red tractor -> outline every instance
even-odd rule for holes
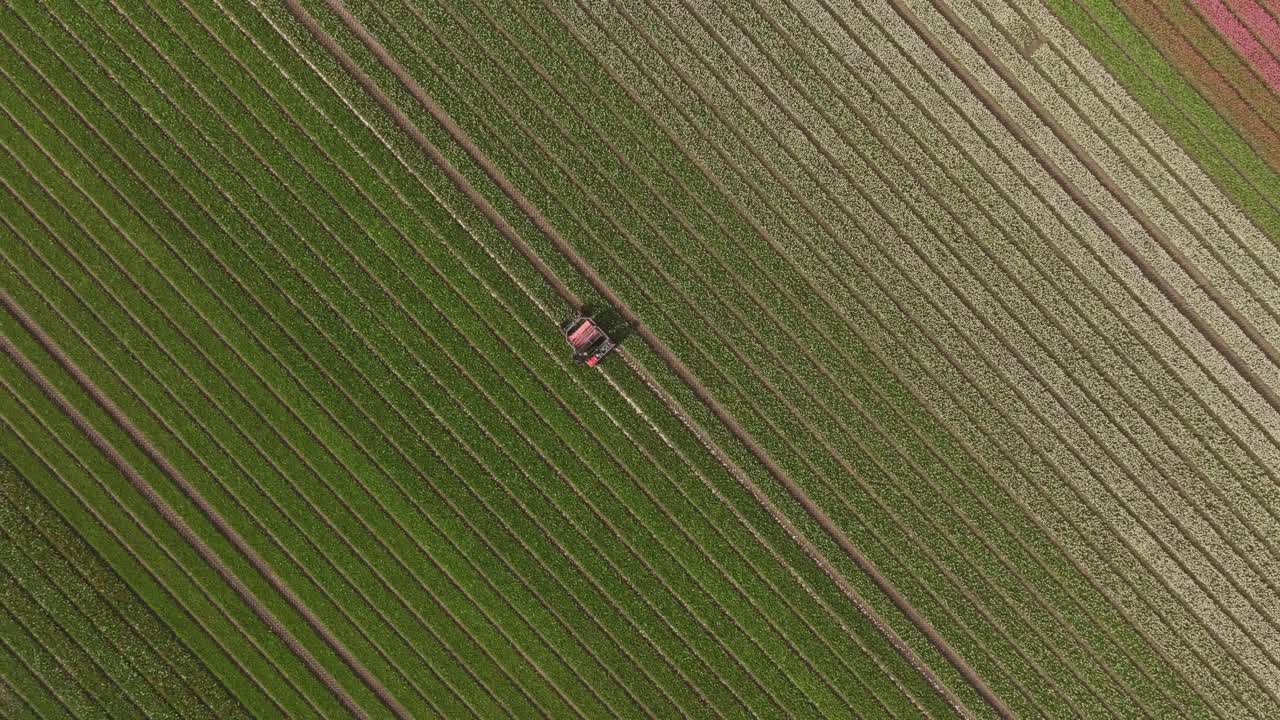
[[[592,367],[596,366],[602,358],[615,348],[616,344],[591,317],[580,316],[565,323],[562,328],[566,339],[573,349],[573,358],[574,362]]]

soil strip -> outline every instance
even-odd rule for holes
[[[335,0],[325,0],[331,10],[441,126],[500,190],[516,205],[596,291],[609,302],[640,337],[783,486],[789,494],[966,680],[972,688],[1003,717],[1014,717],[1009,708],[928,621],[853,544],[811,498],[772,459],[766,450],[718,403],[692,373],[639,318],[552,226],[546,217],[510,181],[349,11]],[[581,307],[581,301],[554,274],[500,214],[432,144],[412,122],[296,0],[284,0],[290,11],[432,160],[518,250],[534,265],[556,292],[574,307]],[[904,657],[920,670],[930,684],[942,689],[942,684],[916,657]],[[963,708],[954,697],[942,690],[960,712]],[[906,647],[893,642],[900,652]],[[758,487],[753,494],[764,497]]]
[[[113,420],[165,475],[178,486],[218,530],[255,568],[368,687],[399,719],[407,720],[412,716],[323,623],[180,472],[62,350],[50,336],[4,291],[0,289],[0,302],[42,347]],[[109,442],[41,373],[8,337],[0,337],[0,347],[43,391],[152,505],[161,515],[234,590],[254,612],[322,682],[354,717],[367,718],[367,714],[337,680],[292,634],[132,465]]]

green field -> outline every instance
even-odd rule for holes
[[[1268,449],[1254,450],[1179,363],[1209,367],[1194,348],[1149,340],[1176,310],[1130,287],[1101,250],[1079,260],[1099,218],[1065,216],[1066,195],[1027,169],[1034,163],[955,80],[924,80],[933,67],[886,7],[704,3],[333,1],[273,2],[13,2],[0,11],[0,251],[7,311],[0,483],[0,717],[998,717],[1208,717],[1262,713],[1280,703],[1266,674],[1274,625]],[[575,313],[574,294],[625,339],[597,371],[573,365],[557,325]],[[1165,473],[1251,493],[1258,510],[1203,506],[1180,487],[1166,506],[1154,481]],[[1220,390],[1265,435],[1268,420],[1234,383]],[[458,126],[445,127],[393,70],[401,68]],[[1270,211],[1243,191],[1233,198],[1268,233]],[[1156,385],[1196,406],[1167,416]],[[476,153],[481,152],[542,216],[531,214]],[[937,26],[930,2],[894,3]],[[328,48],[298,16],[310,17],[341,49]],[[60,347],[65,359],[22,320],[23,312]],[[31,378],[34,372],[65,396],[67,408]],[[94,443],[95,431],[124,459],[114,462]],[[78,372],[120,408],[116,418]],[[1223,595],[1191,596],[1219,579]]]

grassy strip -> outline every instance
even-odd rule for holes
[[[137,689],[141,695],[156,694],[168,701],[173,712],[184,717],[246,717],[246,711],[166,625],[134,593],[13,467],[5,461],[0,469],[0,510],[5,518],[4,527],[13,540],[13,548],[19,548],[49,583],[58,587],[62,597],[75,606],[75,616],[92,624],[81,640],[87,652],[95,654],[100,665],[125,662],[132,666],[123,672],[147,683]],[[14,571],[19,579],[25,574]]]
[[[1280,196],[1280,176],[1246,142],[1239,133],[1160,53],[1149,38],[1110,0],[1089,0],[1087,7],[1073,0],[1050,0],[1048,5],[1099,59],[1134,98],[1164,127],[1262,231],[1274,240],[1280,241],[1280,213],[1268,200]]]

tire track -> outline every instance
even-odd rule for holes
[[[1249,418],[1253,419],[1253,416],[1248,414],[1243,408],[1243,406],[1240,406],[1238,405],[1242,411],[1242,413],[1244,413],[1248,415],[1249,417]],[[1109,266],[1103,265],[1106,268],[1112,273],[1112,277],[1115,277],[1114,270],[1115,269],[1111,269],[1107,267]],[[1131,290],[1130,292],[1130,296],[1134,297],[1135,300],[1138,300],[1138,297],[1134,295],[1133,294]],[[1259,428],[1265,432],[1267,431],[1260,426],[1262,425],[1258,425],[1258,429]],[[1132,329],[1132,325],[1128,325],[1128,323],[1126,323],[1126,327],[1128,327],[1131,329]],[[1208,369],[1204,369],[1202,364],[1199,364],[1203,370],[1206,370],[1206,374]],[[970,127],[973,127],[972,124],[972,120],[970,120]],[[1254,420],[1254,424],[1257,424],[1257,420],[1255,418]],[[1027,221],[1029,224],[1029,220],[1023,216],[1024,220],[1028,220]],[[1168,330],[1170,329],[1165,328],[1166,330],[1166,332],[1170,332],[1170,333],[1172,332]],[[1242,442],[1242,446],[1243,444],[1246,448],[1247,447],[1242,441],[1238,441],[1238,442]],[[1161,323],[1161,327],[1165,327],[1165,325]],[[977,132],[977,128],[976,129],[974,126],[974,131]],[[1207,376],[1212,378],[1212,374],[1211,374]],[[1222,387],[1220,381],[1219,383],[1219,387]],[[936,122],[941,122],[941,120],[936,120]],[[1230,428],[1226,428],[1224,424],[1224,429],[1228,429]],[[1221,389],[1224,389],[1224,393],[1225,391],[1225,387]],[[1228,393],[1229,398],[1230,397],[1230,393]],[[1161,356],[1158,356],[1157,354],[1157,358]],[[948,137],[951,137],[949,134]],[[960,142],[958,141],[953,141],[956,142]],[[1082,274],[1082,278],[1083,280],[1083,276]],[[1169,371],[1172,372],[1172,370]],[[1065,218],[1064,221],[1065,223]],[[1176,341],[1176,336],[1175,339]],[[966,119],[968,119],[967,117]],[[1237,400],[1236,402],[1238,402]],[[1238,437],[1237,435],[1236,437]],[[1148,349],[1149,351],[1149,348]],[[1188,351],[1189,353],[1189,350]],[[1194,358],[1194,355],[1193,356]],[[1167,367],[1167,364],[1166,365]],[[1198,396],[1197,397],[1198,399]]]
[[[868,121],[864,119],[863,121],[868,127],[872,128],[872,133],[877,133],[876,125],[875,127],[873,123],[866,122]],[[831,118],[830,120],[824,112],[819,106],[818,110],[818,114],[823,115],[824,118],[827,118],[829,123],[831,123]],[[810,137],[810,141],[814,142],[815,146],[819,146],[819,151],[823,151],[822,148],[818,142],[815,138]],[[770,18],[765,13],[764,18],[764,22],[767,23],[772,23],[774,19]],[[789,45],[791,41],[789,36],[784,33],[782,34],[783,41],[787,41]],[[746,29],[739,24],[740,25],[736,27],[740,29],[740,31],[746,33]],[[822,71],[823,70],[818,70],[818,75],[824,77]],[[769,92],[768,88],[763,86],[763,82],[761,87],[764,87],[764,91],[768,93]],[[837,168],[838,167],[838,163],[836,163],[836,160],[832,158],[827,158],[837,164]],[[800,94],[804,94],[805,91],[800,88],[796,88],[802,93]],[[769,56],[767,57],[772,59],[772,56],[767,55],[769,54],[765,50],[765,56]],[[854,113],[858,113],[858,110],[857,110],[850,105],[850,108],[856,112]],[[737,20],[735,19],[730,18],[732,23],[733,22],[737,23]],[[1106,673],[1107,670],[1105,665],[1103,665],[1103,670]],[[760,83],[759,78],[756,78],[756,82]],[[778,29],[777,28],[776,24],[773,25],[774,29]],[[800,128],[802,129],[800,130],[804,132],[804,128]],[[755,42],[755,40],[751,40],[751,42]],[[832,127],[836,127],[834,123]],[[846,103],[847,105],[847,99],[845,99]],[[796,46],[792,45],[790,46],[794,47]],[[812,100],[812,97],[810,97],[810,100]],[[910,167],[909,163],[907,167]],[[975,241],[978,238],[974,238]],[[741,64],[741,60],[739,60],[740,62]],[[692,12],[692,10],[689,11]],[[750,72],[750,70],[747,71]],[[883,137],[882,140],[883,142]]]
[[[1212,667],[1212,666],[1211,665],[1211,667]]]
[[[994,104],[989,95],[981,88],[976,86],[972,78],[964,69],[959,67],[954,59],[945,48],[938,46],[936,39],[929,35],[927,30],[921,27],[918,20],[910,10],[901,6],[899,2],[895,0],[892,4],[896,12],[917,32],[926,43],[931,45],[931,49],[942,59],[943,59],[957,76],[973,89],[974,93],[979,95],[992,113],[996,115],[1015,135],[1041,164],[1047,170],[1051,168],[1056,171],[1056,166],[1053,165],[1052,161],[1038,153],[1033,145],[1030,145],[1020,130],[1013,126],[1006,113],[1000,108]],[[1073,198],[1078,198],[1078,202],[1088,203],[1087,199],[1083,198],[1075,188],[1059,174],[1051,173],[1057,182],[1061,183],[1065,190],[1072,194]],[[1159,281],[1158,286],[1164,291],[1172,290],[1173,295],[1171,296],[1166,292],[1166,296],[1170,297],[1180,298],[1176,291],[1169,287],[1165,281],[1161,278],[1154,278],[1152,282]],[[945,17],[949,14],[951,14],[949,9],[937,7],[935,3],[935,8]],[[1206,337],[1212,342],[1216,340],[1220,343],[1221,337],[1212,334]],[[1096,213],[1096,209],[1089,205],[1082,205],[1082,208],[1088,209],[1092,209],[1091,214]],[[1224,356],[1229,362],[1235,360],[1234,356],[1229,353]],[[1200,319],[1193,314],[1187,318],[1194,321]],[[1061,129],[1054,125],[1052,125],[1056,132],[1061,132]],[[1252,379],[1256,382],[1256,377],[1249,375],[1245,379]],[[973,44],[972,38],[969,37],[965,40]],[[1113,235],[1120,242],[1124,242],[1118,236]],[[1043,113],[1043,109],[1039,107],[1038,112]],[[1107,234],[1112,235],[1114,228]],[[954,20],[949,20],[949,23],[954,24]],[[1179,306],[1181,311],[1186,306]],[[1200,327],[1202,321],[1196,326]],[[1269,390],[1263,386],[1263,390]],[[1122,245],[1121,249],[1126,250]],[[1255,384],[1255,388],[1259,387]],[[1263,687],[1267,686],[1263,683]]]
[[[1184,536],[1186,536],[1188,540],[1194,544],[1199,544],[1199,543],[1194,536],[1188,535],[1187,536],[1184,530]],[[1232,577],[1229,573],[1223,572],[1220,567],[1218,572],[1222,572],[1223,576],[1227,578],[1230,582]],[[1269,654],[1269,652],[1266,647],[1260,644],[1258,646],[1261,651],[1265,654]],[[1262,611],[1255,607],[1255,610],[1259,610],[1257,611],[1264,617],[1266,617],[1266,613],[1262,613]],[[1211,563],[1216,563],[1212,556],[1208,556],[1209,559]],[[1143,449],[1141,445],[1137,445],[1139,451],[1143,451]],[[1046,158],[1043,160],[1039,160],[1037,161],[1043,162],[1048,159]],[[957,18],[954,20],[957,22],[962,22]],[[1242,593],[1246,598],[1250,597],[1246,594]],[[947,12],[949,13],[951,12],[949,8],[948,7]],[[1237,591],[1241,591],[1239,587],[1237,587]],[[1203,548],[1201,548],[1201,552],[1203,553],[1204,552]],[[1002,108],[1001,110],[1000,108],[999,112],[1003,112]],[[1159,278],[1162,282],[1163,282],[1163,278]],[[1158,503],[1159,502],[1153,499],[1153,502],[1157,502]],[[998,61],[992,60],[992,62],[996,62]],[[966,32],[970,32],[967,29]],[[1043,109],[1041,109],[1041,112],[1043,112]],[[1053,161],[1047,161],[1051,163]],[[1251,603],[1253,602],[1257,602],[1255,601],[1251,601]],[[1256,639],[1254,643],[1257,643]],[[1078,150],[1078,146],[1076,149]],[[1232,581],[1233,583],[1234,585],[1234,581]],[[1273,662],[1275,662],[1274,659]],[[1020,140],[1022,139],[1021,137]],[[1168,512],[1167,510],[1166,513]]]
[[[722,685],[723,686],[733,694],[737,695],[736,694],[732,689],[733,688],[723,681],[723,678],[721,678],[720,681]],[[642,564],[644,562],[642,558],[637,554],[636,553],[636,557],[641,559]],[[617,530],[613,531],[616,535],[616,531]],[[585,501],[585,497],[582,499]],[[705,664],[705,659],[703,661]]]
[[[268,537],[272,537],[273,541],[277,544],[293,562],[301,568],[304,575],[310,579],[313,584],[320,585],[309,573],[305,566],[300,563],[295,555],[281,544],[274,536],[268,532]],[[197,459],[198,462],[201,462],[201,466],[204,471],[211,474],[211,476],[216,476],[216,473],[204,463],[202,459],[194,451],[189,445],[185,444],[184,440],[184,448]],[[151,298],[152,306],[160,315],[164,317],[172,324],[176,327],[181,327],[176,323],[175,323],[165,310],[157,303]],[[198,385],[198,382],[196,387],[199,387],[202,394],[206,401],[210,403],[214,406],[220,407],[214,398],[206,392],[203,387]],[[181,401],[171,394],[170,394],[179,404],[187,413],[187,414],[195,420],[196,416],[191,412],[190,408]],[[273,464],[270,458],[265,455],[261,449],[261,448],[254,444],[254,447],[258,449],[259,454],[264,456],[267,460],[268,464],[272,464],[272,466],[276,468],[276,472],[279,474],[283,474],[283,471]],[[104,284],[99,277],[86,267],[85,269],[89,274],[92,277],[105,289],[108,285]],[[161,418],[160,421],[164,427],[168,427],[163,419],[163,416],[159,414],[148,404],[147,406],[154,416],[158,418]],[[68,216],[73,218],[73,221],[77,222],[77,224],[81,232],[85,234],[86,237],[91,237],[88,232],[86,228],[81,224],[72,216],[68,213]],[[135,315],[129,314],[130,318],[137,324],[145,330],[143,331],[149,333],[150,331],[145,328],[141,323]],[[83,261],[78,258],[75,253],[68,248],[64,245],[62,246],[67,250],[71,257],[75,258],[83,267]],[[218,445],[225,453],[227,450],[225,446],[221,444],[221,441],[215,437],[210,436],[214,443]],[[153,335],[148,334],[148,337],[150,341],[158,346],[162,346],[158,338]],[[108,288],[107,294],[120,305],[121,309],[125,306],[115,296]],[[247,476],[252,476],[249,470],[242,465],[238,465],[239,471]],[[182,367],[176,360],[173,356],[166,353],[166,357],[177,367]],[[358,585],[354,583],[353,584],[349,578],[347,578],[347,582],[354,588],[356,589],[357,593],[360,593],[361,591]],[[134,285],[143,295],[145,297],[149,297],[145,290],[140,289],[135,282]],[[132,385],[129,384],[127,380],[123,380],[128,388],[129,387],[137,394]],[[164,387],[164,384],[159,382],[159,380],[153,376],[153,379],[158,383],[158,387]],[[242,511],[247,511],[247,509],[241,502],[239,505]],[[55,237],[56,235],[52,230],[48,230],[51,237]],[[284,511],[280,507],[276,506],[276,511],[283,513]],[[259,485],[259,491],[264,492],[264,496],[269,497],[269,495],[265,495],[265,491]],[[248,435],[243,432],[241,428],[242,436],[248,439]],[[117,226],[116,228],[117,232],[121,232],[123,237],[125,236],[121,230]],[[257,517],[254,513],[250,512],[250,516],[257,518]],[[376,606],[371,605],[376,612],[379,612]],[[348,620],[354,622],[349,615],[346,615]],[[264,527],[260,519],[258,519],[259,525]],[[340,606],[339,608],[339,612],[345,612]],[[338,573],[343,573],[342,569],[338,569]],[[29,207],[27,211],[34,213]],[[205,359],[212,364],[212,360]],[[224,377],[224,381],[231,382],[228,380]],[[125,313],[130,313],[126,308]],[[101,212],[102,209],[99,206],[98,209]],[[116,342],[120,342],[118,338],[116,338]],[[369,636],[365,635],[367,641]],[[216,367],[216,363],[213,363],[213,366]],[[57,275],[57,271],[53,271],[56,275]],[[129,277],[126,272],[125,277]],[[122,347],[127,347],[127,345],[122,345]],[[318,546],[315,546],[317,550],[319,550]],[[146,367],[145,365],[141,365],[141,367]],[[291,524],[293,522],[291,518],[290,520]],[[232,420],[233,425],[236,423]],[[265,418],[261,419],[265,422]],[[199,426],[198,420],[197,422],[197,426]],[[250,442],[253,443],[253,442],[250,438]],[[65,209],[64,207],[64,212],[67,212]],[[284,516],[289,517],[287,514]],[[47,188],[45,192],[48,192]],[[103,217],[106,217],[105,213]],[[114,228],[114,223],[112,223],[112,224]],[[110,219],[107,221],[111,222]],[[240,502],[237,500],[238,504]],[[104,327],[106,326],[104,323]]]
[[[913,669],[928,678],[930,673],[927,667],[902,639],[868,604],[837,567],[830,563],[825,557],[754,482],[744,470],[684,411],[682,406],[657,380],[647,368],[628,353],[627,364],[669,410],[675,414],[736,481],[744,487],[769,515],[837,587],[840,592],[885,638],[902,656]],[[959,709],[962,705],[944,686],[931,684],[953,708]],[[881,665],[880,670],[891,677],[905,694],[909,694],[888,668]],[[913,702],[923,715],[924,708],[912,697]],[[810,591],[815,601],[822,602],[816,592]],[[853,637],[853,632],[842,624],[842,629]],[[775,555],[781,564],[787,564],[780,556]]]
[[[789,477],[785,477],[766,454],[697,382],[693,376],[637,318],[550,225],[537,209],[523,197],[466,137],[407,74],[341,5],[330,2],[330,6],[343,22],[405,86],[505,194],[556,246],[575,268],[635,326],[637,332],[735,435],[744,442],[791,494],[898,607],[994,708],[1009,714],[1001,702],[918,613],[888,583]],[[497,212],[420,133],[414,137],[433,160],[472,201],[527,258],[535,258],[533,252]],[[363,74],[336,44],[295,0],[285,0],[289,9],[350,72]],[[375,99],[394,116],[400,114],[391,101],[374,85],[362,83]],[[534,264],[545,276],[546,266],[539,261]],[[563,294],[571,303],[578,304],[572,294]],[[564,285],[556,281],[551,285],[559,291]],[[413,126],[405,117],[403,123]],[[934,677],[932,683],[940,685]]]
[[[1204,210],[1218,231],[1229,237],[1273,285],[1280,285],[1280,280],[1273,269],[1266,265],[1251,246],[1233,229],[1229,227],[1214,208],[1191,188],[1183,173],[1176,171],[1162,154],[1155,151],[1147,137],[1135,129],[1130,119],[1114,107],[1114,101],[1093,90],[1089,95],[1110,112],[1111,116],[1123,126],[1168,176],[1153,178],[1153,173],[1141,170],[1138,165],[1144,158],[1135,156],[1134,149],[1121,150],[1113,139],[1114,135],[1101,131],[1094,114],[1081,106],[1081,102],[1048,73],[1042,60],[1032,64],[1038,74],[1081,120],[1149,191],[1169,215],[1184,227],[1239,286],[1253,303],[1272,321],[1280,320],[1280,315],[1264,293],[1260,294],[1251,282],[1236,267],[1244,263],[1233,263],[1223,257],[1215,242],[1210,241],[1201,225],[1192,221],[1181,207],[1179,201],[1161,189],[1170,179]],[[1055,56],[1080,79],[1084,86],[1092,87],[1076,64],[1050,41]],[[1007,38],[1007,32],[982,3],[975,3],[976,8],[998,33]],[[1017,9],[1018,16],[1029,22],[1021,10]]]
[[[641,373],[644,378],[646,383],[650,388],[653,392],[657,393],[661,396],[666,397],[670,397],[662,395],[664,391],[662,391],[655,385],[655,381],[653,381],[652,377],[647,375],[647,371],[645,371],[643,367],[631,361],[630,363],[637,373]],[[677,416],[681,418],[683,422],[687,425],[690,421],[681,413],[677,411]],[[619,392],[625,395],[625,391],[620,387],[615,384],[613,380],[610,380],[610,382],[615,388]],[[543,308],[544,312],[550,317],[552,313],[547,308],[539,303],[539,306]],[[735,510],[735,514],[736,514],[740,522],[746,523],[745,519],[739,514]],[[664,400],[664,405],[665,404],[670,408],[674,407],[671,404],[672,400],[668,399],[669,400]],[[676,449],[669,439],[665,439],[665,441],[670,448]],[[786,564],[781,558],[775,553],[774,557],[781,563]],[[758,538],[760,537],[753,529],[753,534]],[[793,536],[797,533],[790,531],[787,532]],[[881,669],[886,672],[889,671],[881,665]],[[717,496],[722,498],[723,502],[723,496],[719,495],[717,490]],[[792,527],[788,524],[784,523],[788,527]],[[532,294],[529,298],[533,299]],[[828,612],[832,612],[831,611],[828,607]],[[818,598],[814,594],[813,597]],[[811,595],[813,590],[810,590]],[[838,617],[833,615],[833,617],[837,617],[838,622]],[[899,685],[900,689],[903,686]],[[656,426],[654,426],[655,430],[656,432]],[[704,477],[704,483],[705,481],[705,475]],[[794,576],[794,571],[792,571],[792,572]],[[861,646],[860,640],[859,642],[860,646]],[[861,603],[860,599],[858,602]],[[890,673],[891,677],[893,675]],[[796,576],[797,578],[800,576]],[[853,631],[849,631],[850,633]],[[705,446],[705,439],[704,444]]]
[[[0,291],[0,301],[9,313],[113,420],[165,475],[177,485],[215,527],[255,568],[258,572],[303,618],[312,629],[390,711],[403,720],[409,720],[408,712],[314,615],[293,592],[202,496],[150,443],[117,408],[8,295],[7,291]],[[69,418],[130,482],[223,578],[245,602],[334,694],[348,711],[358,717],[367,717],[355,700],[234,573],[129,463],[37,369],[8,338],[0,338],[0,346],[24,372]]]
[[[1154,463],[1150,456],[1146,454],[1143,447],[1141,443],[1136,442],[1132,437],[1129,437],[1130,440],[1137,449],[1141,452],[1143,452],[1144,455],[1149,461]],[[768,88],[764,86],[758,78],[756,78],[756,82],[759,84],[766,94],[770,94],[772,92]],[[821,144],[817,143],[816,139],[811,138],[811,142],[818,146],[821,152]],[[1265,579],[1266,575],[1262,573],[1259,573],[1259,576]],[[1108,416],[1111,421],[1115,424],[1115,419]],[[1123,426],[1117,424],[1117,427],[1120,427],[1123,432],[1124,430]],[[1224,576],[1229,578],[1231,576],[1224,572]],[[818,111],[821,115],[823,111],[819,107]],[[800,131],[805,132],[804,128],[802,126]],[[1034,295],[1032,297],[1032,302],[1035,303]],[[774,97],[775,104],[779,101],[775,98]],[[1249,558],[1245,557],[1246,562],[1248,562]],[[678,34],[680,32],[677,30],[673,30]],[[1106,409],[1104,406],[1103,410],[1106,411]],[[997,331],[993,328],[993,332]],[[1209,556],[1211,560],[1212,560],[1212,556]],[[657,47],[653,46],[651,43],[651,47]],[[927,190],[927,183],[925,186]],[[835,163],[834,159],[831,160]],[[1027,332],[1030,332],[1029,328]],[[1051,314],[1049,317],[1052,318]],[[999,298],[996,299],[999,301]],[[712,71],[714,72],[714,68]],[[710,32],[710,30],[707,31]],[[1016,277],[1015,280],[1016,283]],[[909,168],[909,163],[908,166]],[[1024,291],[1025,293],[1025,288]],[[1015,317],[1016,319],[1016,314]]]
[[[1239,409],[1243,416],[1248,418],[1259,431],[1270,436],[1273,442],[1280,444],[1280,439],[1276,438],[1273,431],[1265,427],[1256,417],[1254,413],[1247,410],[1233,394],[1227,391],[1221,380],[1208,370],[1198,358],[1196,363],[1206,375],[1235,405]],[[1258,465],[1264,467],[1268,464],[1257,457],[1249,443],[1242,440],[1230,429],[1226,423],[1219,420],[1222,424],[1223,429],[1233,434],[1233,439],[1242,449],[1251,454],[1251,459]],[[1189,356],[1196,358],[1180,339],[1177,344],[1185,349]],[[1138,298],[1130,290],[1130,295],[1136,299]],[[1205,411],[1214,415],[1206,406]],[[1114,270],[1107,266],[1110,271],[1114,274]],[[1075,62],[1067,60],[1074,66]],[[1127,119],[1122,122],[1129,123]],[[1166,326],[1166,332],[1170,332]],[[1173,336],[1177,340],[1176,335]],[[1160,324],[1165,327],[1163,323]]]

